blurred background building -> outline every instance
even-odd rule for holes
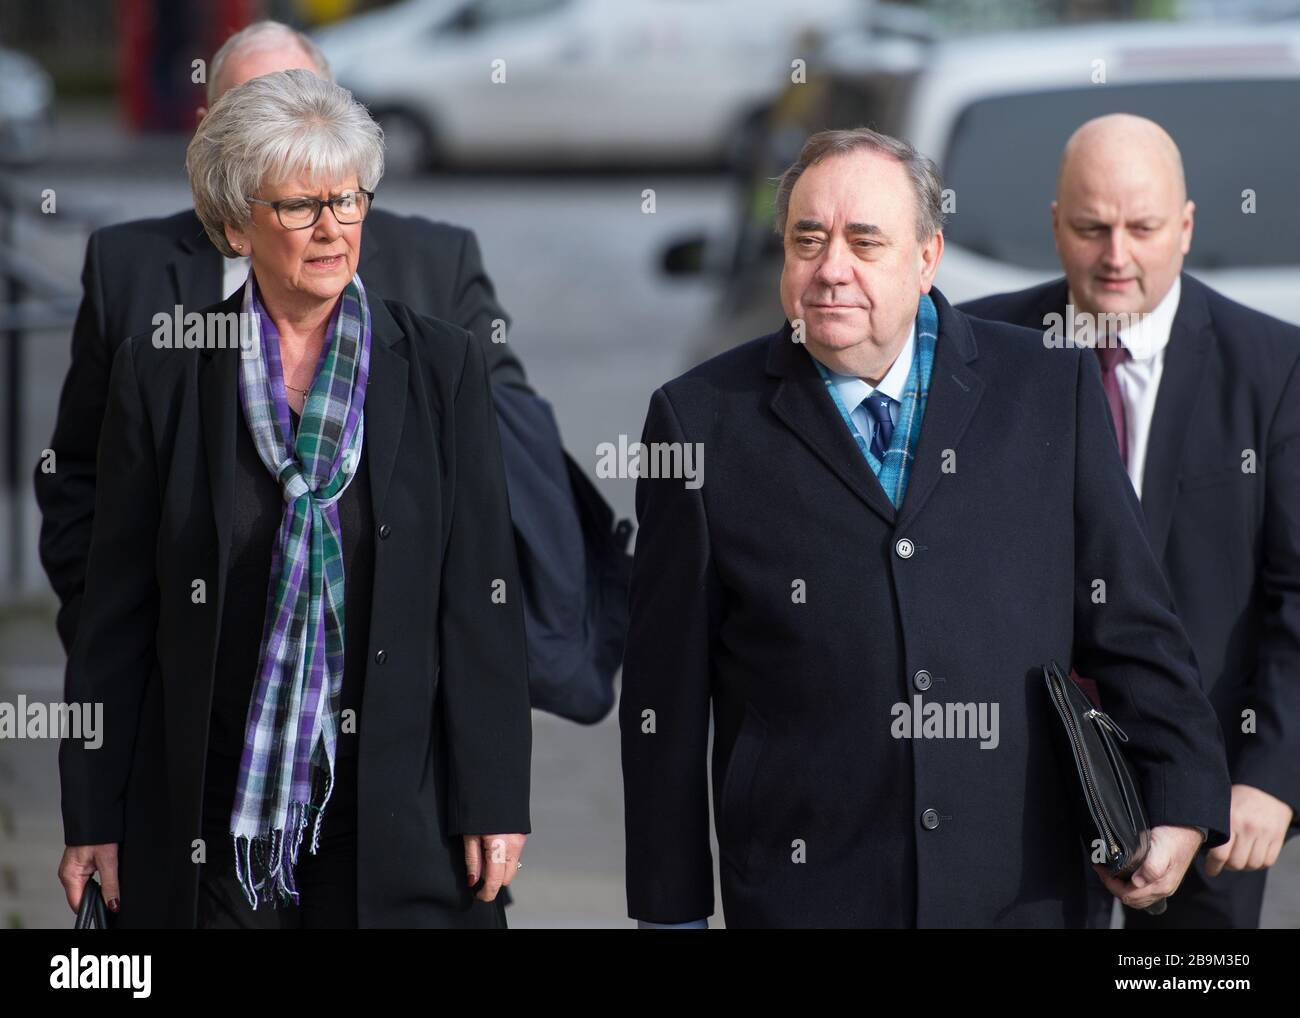
[[[938,286],[954,301],[1029,285],[1058,274],[1047,215],[1062,143],[1081,121],[1112,110],[1146,114],[1166,126],[1182,149],[1198,219],[1188,269],[1237,300],[1300,323],[1300,267],[1291,239],[1299,234],[1300,2],[1276,0],[941,0],[903,4],[843,0],[0,0],[0,699],[59,697],[63,660],[53,628],[54,602],[38,563],[31,475],[50,436],[68,353],[86,237],[96,225],[175,212],[189,203],[183,153],[204,93],[206,61],[231,32],[267,16],[312,32],[345,84],[385,126],[390,168],[377,197],[386,207],[474,228],[503,302],[516,322],[511,337],[536,389],[553,403],[569,450],[593,474],[597,444],[639,434],[651,390],[698,360],[779,326],[780,241],[772,232],[773,179],[815,129],[867,125],[908,138],[940,164],[953,199]],[[622,804],[615,719],[585,729],[536,713],[534,830],[511,924],[624,926]],[[0,743],[0,926],[65,925],[70,919],[54,874],[61,848],[55,743]],[[1300,851],[1291,845],[1270,882],[1265,924],[1300,927]],[[621,516],[632,516],[633,480],[596,481]],[[1257,195],[1260,214],[1242,215],[1243,190]]]

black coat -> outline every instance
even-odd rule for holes
[[[361,926],[499,925],[501,902],[475,903],[466,885],[461,834],[528,832],[530,721],[522,609],[497,430],[483,350],[466,331],[410,312],[403,304],[371,297],[373,347],[366,403],[365,447],[377,531],[367,673],[359,716],[358,913]],[[69,739],[61,747],[63,815],[67,844],[121,843],[122,927],[194,926],[199,873],[191,852],[201,829],[201,798],[216,653],[229,564],[236,430],[244,426],[237,398],[238,351],[156,349],[147,333],[120,346],[114,362],[103,436],[84,604],[66,676],[69,701],[104,703],[104,745],[92,751]],[[212,311],[238,312],[243,288]],[[493,582],[505,579],[506,604],[492,603]],[[207,583],[202,604],[191,596],[196,578]]]
[[[1214,845],[1227,840],[1229,790],[1219,727],[1199,688],[1190,650],[1140,526],[1138,506],[1114,446],[1089,439],[1109,426],[1097,364],[1074,350],[1045,350],[1038,334],[967,318],[933,289],[940,327],[926,412],[904,503],[896,512],[849,434],[807,352],[791,340],[790,326],[708,361],[655,392],[642,441],[703,443],[705,483],[696,491],[673,479],[638,480],[639,525],[621,703],[629,913],[638,919],[677,923],[713,911],[706,755],[711,708],[714,731],[712,785],[728,926],[1079,926],[1085,913],[1084,857],[1064,798],[1075,777],[1060,773],[1049,743],[1052,719],[1039,668],[1053,658],[1096,678],[1124,729],[1153,824],[1204,825]],[[999,705],[999,745],[986,750],[974,739],[892,738],[893,704],[929,701]],[[1105,605],[1091,599],[1098,578],[1108,585]]]
[[[366,218],[358,271],[371,295],[399,300],[414,311],[465,328],[476,336],[486,359],[499,416],[520,566],[525,583],[530,665],[538,707],[583,721],[599,720],[613,705],[612,683],[626,630],[626,588],[630,567],[626,527],[615,537],[610,511],[592,484],[566,454],[549,404],[529,388],[522,365],[509,344],[494,341],[494,321],[510,322],[485,271],[474,234],[466,229],[375,209]],[[84,294],[72,336],[72,362],[63,389],[51,449],[56,453],[56,469],[49,473],[37,465],[34,488],[42,513],[40,557],[61,604],[57,625],[65,648],[71,647],[81,609],[94,503],[95,459],[113,355],[125,338],[151,329],[154,315],[180,305],[188,312],[220,301],[223,258],[209,241],[194,211],[188,210],[168,217],[117,224],[94,232],[89,240],[82,278]]]
[[[1148,540],[1163,565],[1179,613],[1194,648],[1204,690],[1216,710],[1224,730],[1232,781],[1261,789],[1289,804],[1296,814],[1290,833],[1300,826],[1300,328],[1239,305],[1184,273],[1149,436],[1141,499]],[[984,298],[961,306],[971,315],[1043,330],[1047,313],[1065,314],[1069,286],[1064,278],[1027,290]],[[1242,711],[1255,710],[1257,731],[1243,734]],[[1255,451],[1255,472],[1243,470],[1243,453]]]

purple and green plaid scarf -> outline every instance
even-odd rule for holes
[[[273,552],[257,679],[246,722],[245,739],[231,821],[237,875],[254,910],[260,902],[298,902],[293,873],[306,824],[314,821],[310,851],[317,852],[322,817],[333,787],[344,657],[344,570],[337,503],[360,463],[364,426],[363,412],[371,346],[370,316],[364,286],[356,275],[341,294],[327,329],[325,345],[294,436],[281,366],[278,332],[264,308],[250,272],[242,309],[257,355],[241,357],[239,392],[243,416],[260,458],[280,486],[286,504]]]

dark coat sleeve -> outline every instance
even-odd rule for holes
[[[1261,546],[1260,576],[1263,584],[1263,614],[1253,682],[1244,694],[1243,705],[1256,711],[1256,732],[1244,737],[1233,770],[1233,782],[1258,788],[1289,804],[1294,812],[1292,832],[1300,825],[1300,364],[1293,367],[1269,431],[1265,456],[1265,507]]]
[[[518,576],[498,431],[483,352],[478,343],[466,339],[464,363],[456,385],[452,421],[454,492],[451,528],[442,567],[439,682],[446,718],[452,772],[449,815],[449,834],[529,833],[531,726],[521,586]],[[504,589],[504,602],[493,594]]]
[[[510,499],[525,612],[532,706],[581,723],[592,724],[604,719],[615,703],[614,678],[620,663],[627,627],[627,585],[631,560],[625,549],[627,526],[615,527],[614,515],[578,464],[565,454],[553,413],[546,401],[512,385],[492,386]]]
[[[498,301],[473,232],[462,229],[450,321],[473,333],[485,358],[495,400],[512,511],[519,568],[525,585],[529,660],[534,699],[539,708],[582,723],[593,723],[605,715],[613,701],[613,682],[626,629],[625,614],[618,606],[602,604],[615,598],[625,602],[627,566],[622,543],[602,521],[611,512],[590,484],[583,493],[597,504],[594,512],[584,514],[570,476],[570,467],[550,405],[528,385],[523,366],[509,342],[494,342],[494,335],[508,339],[510,319]],[[492,324],[500,319],[508,326],[503,335]],[[604,568],[588,561],[587,549]]]
[[[478,243],[473,231],[464,230],[457,262],[452,310],[449,320],[472,333],[479,342],[486,358],[489,375],[493,385],[509,385],[520,388],[531,394],[522,364],[512,350],[508,341],[511,320],[497,298],[494,286],[484,266]],[[494,342],[494,321],[505,322],[504,342]]]
[[[1228,840],[1230,791],[1224,744],[1217,717],[1201,690],[1194,656],[1158,563],[1145,537],[1140,506],[1120,458],[1104,396],[1097,357],[1078,356],[1074,541],[1075,545],[1075,608],[1074,667],[1098,683],[1102,703],[1131,739],[1125,748],[1139,778],[1150,825],[1206,826],[1210,848]]]
[[[113,359],[105,328],[105,308],[100,267],[100,236],[95,232],[88,242],[82,277],[83,295],[73,329],[71,365],[63,386],[50,448],[54,453],[53,470],[47,473],[44,462],[38,463],[35,475],[35,495],[42,514],[39,544],[41,562],[60,601],[57,629],[65,649],[70,651],[82,605],[95,499],[97,446],[108,393],[109,377]]]
[[[631,614],[619,710],[624,784],[628,913],[633,918],[662,923],[686,922],[713,914],[714,907],[707,766],[711,685],[711,645],[720,614],[721,587],[712,562],[702,489],[688,489],[680,479],[640,477],[636,497],[639,527],[631,585]],[[641,442],[688,442],[666,392],[660,388],[652,398]]]
[[[123,830],[123,806],[142,698],[155,664],[155,635],[159,612],[155,560],[159,521],[159,487],[151,425],[141,399],[134,345],[128,341],[120,345],[113,364],[98,460],[99,483],[95,493],[93,534],[90,538],[84,604],[67,668],[65,694],[68,703],[103,704],[103,744],[93,750],[77,740],[65,739],[60,746],[60,768],[65,844],[78,845],[121,842]]]

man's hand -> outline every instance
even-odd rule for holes
[[[1205,869],[1208,876],[1217,876],[1225,867],[1232,871],[1255,870],[1271,867],[1277,860],[1293,817],[1293,810],[1289,805],[1266,792],[1248,785],[1234,784],[1231,790],[1230,841],[1208,852]]]
[[[65,890],[67,901],[74,913],[79,912],[85,887],[96,871],[100,874],[101,892],[108,910],[115,913],[119,911],[120,893],[118,879],[118,843],[108,843],[96,845],[66,847],[58,871],[58,877]]]
[[[1200,831],[1194,827],[1165,825],[1153,828],[1150,832],[1150,846],[1143,864],[1125,880],[1116,880],[1099,864],[1093,865],[1106,888],[1126,906],[1136,909],[1144,909],[1175,893],[1203,840]]]
[[[519,861],[527,835],[520,834],[463,835],[468,885],[473,887],[483,875],[484,885],[475,896],[480,901],[493,901],[500,888],[510,884],[521,865]]]

